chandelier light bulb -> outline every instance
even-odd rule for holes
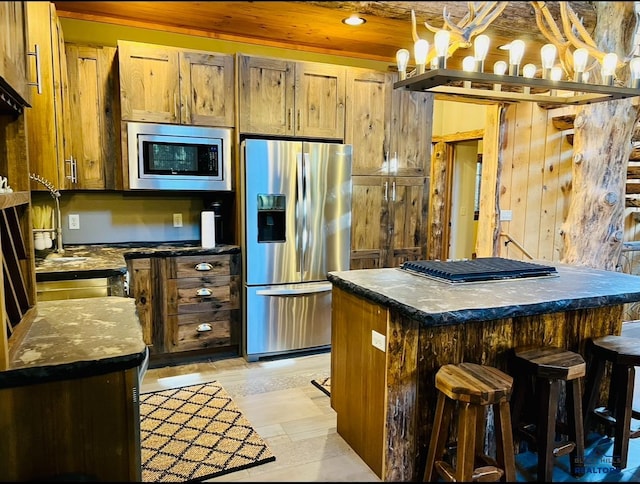
[[[529,79],[534,78],[534,77],[536,73],[537,69],[535,65],[531,63],[527,63],[523,68],[523,77]],[[524,94],[530,94],[530,86],[524,86],[523,89]]]
[[[613,85],[613,81],[618,59],[617,54],[613,53],[607,53],[603,59],[601,73],[604,84],[609,85]]]
[[[508,67],[506,62],[504,61],[498,61],[496,62],[495,62],[493,70],[494,74],[499,75],[504,75]]]
[[[519,66],[522,60],[524,52],[525,45],[524,41],[520,40],[515,40],[511,42],[509,50],[509,75],[516,76],[519,74]]]
[[[573,53],[574,80],[574,81],[578,82],[582,82],[582,74],[584,73],[589,55],[587,49],[583,48],[577,48]]]
[[[446,60],[447,54],[450,38],[450,32],[446,30],[440,30],[434,34],[434,43],[436,54],[438,58],[438,68],[446,69]]]
[[[484,72],[484,62],[489,49],[490,39],[487,35],[483,34],[476,37],[474,41],[474,50],[475,70],[478,72]]]
[[[467,72],[472,73],[475,71],[476,63],[476,59],[472,56],[465,56],[462,62],[462,65],[463,71]],[[466,79],[463,83],[463,87],[468,88],[472,87],[471,86],[471,82],[467,80]]]
[[[406,71],[408,63],[410,56],[410,52],[406,49],[399,49],[396,53],[396,59],[400,80],[406,79]]]
[[[504,61],[498,61],[494,63],[493,70],[494,74],[499,75],[504,75],[508,67],[506,62]],[[494,84],[493,86],[493,90],[496,91],[501,91],[501,84]]]
[[[429,41],[422,39],[420,39],[415,42],[414,47],[414,55],[416,63],[417,69],[417,74],[423,74],[425,71],[425,66],[428,53],[429,49]]]
[[[551,69],[554,65],[557,53],[557,47],[553,44],[545,44],[541,49],[542,78],[545,79],[549,79]]]
[[[631,79],[630,83],[631,83],[630,87],[636,89],[640,88],[640,57],[633,57],[629,63]]]
[[[562,68],[557,66],[554,66],[551,70],[550,77],[552,81],[560,81],[562,78]]]

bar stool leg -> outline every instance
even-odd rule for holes
[[[605,366],[605,361],[599,359],[593,358],[593,360],[588,368],[588,371],[585,385],[586,389],[583,399],[583,427],[585,430],[585,439],[587,438],[587,434],[591,428],[591,423],[594,411],[600,392],[601,382],[604,374]]]
[[[611,410],[615,412],[616,423],[614,433],[613,466],[619,469],[624,469],[627,465],[630,434],[633,392],[634,387],[635,371],[634,366],[618,365],[614,365],[612,373],[612,384],[609,392],[618,395],[615,401],[615,406]]]
[[[556,424],[557,410],[559,395],[559,380],[552,381],[542,378],[538,378],[536,385],[538,398],[539,409],[537,429],[537,438],[538,470],[537,481],[552,482],[552,478],[554,462],[553,458],[550,454],[550,450],[554,448],[555,437],[556,433]]]
[[[435,462],[437,459],[441,459],[444,454],[446,435],[450,420],[450,416],[455,402],[450,402],[444,394],[439,393],[437,401],[432,432],[424,475],[423,482],[431,482],[432,480]]]
[[[575,443],[575,448],[570,455],[570,462],[571,474],[575,476],[581,476],[585,474],[585,466],[584,462],[585,446],[584,430],[582,418],[582,386],[580,377],[567,382],[567,421],[569,429],[569,439]]]
[[[515,459],[513,437],[511,423],[510,406],[509,402],[500,402],[498,411],[495,415],[495,432],[498,437],[496,447],[497,460],[502,466],[504,470],[504,478],[505,482],[516,482]]]
[[[476,451],[475,447],[476,441],[476,420],[477,406],[472,404],[460,402],[459,407],[458,433],[457,448],[456,477],[456,482],[470,482],[472,481]]]

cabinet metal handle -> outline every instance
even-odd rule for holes
[[[296,130],[299,131],[300,131],[301,127],[301,111],[299,110],[297,110],[297,126]]]
[[[394,180],[392,183],[392,201],[396,202],[396,183]]]
[[[73,183],[77,183],[77,160],[72,156],[71,155],[69,159],[65,159],[65,163],[69,163],[70,167],[69,170],[70,174],[65,177],[70,180]]]
[[[385,202],[388,201],[388,183],[386,180],[384,183],[384,200]]]
[[[287,130],[291,130],[292,126],[291,123],[292,111],[290,107],[287,112]]]
[[[212,291],[210,289],[206,288],[201,288],[197,290],[197,296],[210,296],[212,295]]]
[[[207,332],[212,330],[212,328],[211,324],[207,323],[201,323],[197,328],[197,332]]]
[[[213,267],[211,264],[204,262],[203,262],[196,265],[195,268],[196,271],[209,271],[213,269]]]
[[[27,54],[30,56],[35,56],[36,74],[36,83],[32,82],[26,83],[30,86],[37,86],[37,90],[38,94],[42,94],[41,70],[40,50],[38,44],[34,44],[34,52],[28,52]]]

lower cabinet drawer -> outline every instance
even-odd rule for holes
[[[62,280],[58,281],[41,281],[36,283],[38,301],[46,301],[110,296],[111,292],[108,278],[91,278],[87,279]]]
[[[214,314],[210,312],[204,313],[173,315],[168,317],[170,327],[174,328],[173,343],[173,347],[170,351],[177,352],[194,350],[226,346],[228,346],[234,343],[231,327],[232,311],[219,311]]]

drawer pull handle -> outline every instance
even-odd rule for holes
[[[200,296],[210,296],[212,295],[212,291],[210,289],[206,288],[201,288],[197,290],[197,295]]]
[[[213,267],[212,265],[208,263],[203,262],[201,263],[200,263],[195,266],[195,270],[200,271],[209,271],[213,269]]]
[[[207,332],[212,330],[212,328],[211,324],[207,323],[202,323],[197,327],[197,331],[200,332]]]

